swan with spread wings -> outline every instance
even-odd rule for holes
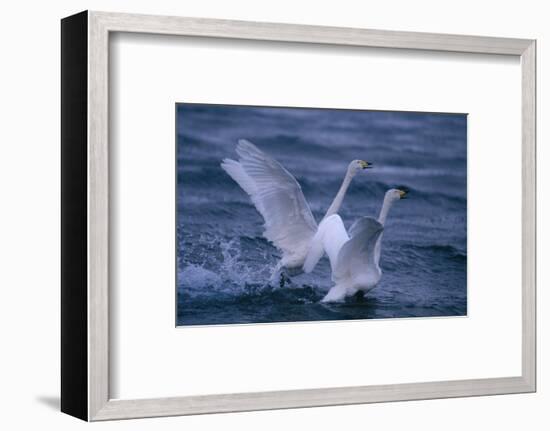
[[[290,275],[296,275],[303,272],[303,265],[310,247],[310,243],[317,230],[317,223],[305,198],[299,183],[293,175],[276,160],[259,149],[249,141],[240,139],[236,148],[238,160],[226,159],[222,161],[221,166],[224,170],[249,196],[254,205],[263,218],[265,230],[263,235],[283,254],[274,271],[274,276],[281,273],[281,284],[285,285],[283,271]],[[341,206],[348,188],[354,176],[363,169],[370,168],[371,164],[363,160],[353,160],[348,166],[346,174],[339,190],[323,219],[337,213]]]

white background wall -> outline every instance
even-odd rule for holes
[[[84,423],[58,413],[59,363],[59,167],[59,111],[60,18],[84,9],[328,25],[534,38],[539,40],[538,134],[538,166],[539,273],[538,278],[539,390],[536,394],[263,412],[117,422],[91,425],[105,429],[227,429],[231,430],[356,429],[462,430],[489,427],[504,430],[528,429],[533,430],[548,429],[550,394],[546,350],[548,339],[550,296],[545,290],[550,278],[547,262],[550,257],[547,219],[550,211],[547,188],[550,183],[550,171],[544,168],[550,161],[550,151],[545,146],[548,136],[544,103],[550,96],[544,77],[550,32],[545,2],[525,0],[515,2],[466,0],[449,2],[422,0],[355,1],[343,0],[329,2],[288,0],[250,1],[246,0],[130,1],[81,0],[49,2],[22,1],[3,4],[0,22],[2,63],[0,69],[0,197],[2,204],[0,215],[0,326],[1,330],[0,375],[1,424],[12,429],[39,427],[61,430],[83,427]]]

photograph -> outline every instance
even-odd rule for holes
[[[177,103],[176,108],[176,326],[215,325],[371,319],[467,316],[467,113],[449,113]]]

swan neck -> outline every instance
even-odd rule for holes
[[[393,202],[393,200],[387,196],[385,196],[380,213],[378,219],[379,222],[383,225],[385,224],[389,210]]]
[[[334,214],[338,213],[339,210],[343,202],[345,195],[353,177],[349,171],[348,171],[345,176],[340,188],[332,203],[326,213],[324,219]]]

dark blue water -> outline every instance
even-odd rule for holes
[[[466,207],[466,116],[461,114],[440,114],[364,111],[274,108],[180,104],[177,109],[177,162],[178,176],[177,199],[177,325],[184,325],[440,316],[466,315]],[[385,226],[380,265],[384,273],[379,285],[364,297],[354,297],[341,304],[323,304],[319,302],[331,286],[330,267],[326,256],[311,274],[294,277],[292,287],[269,286],[269,275],[279,256],[278,251],[262,237],[263,221],[244,192],[220,167],[220,161],[225,157],[237,158],[234,151],[238,138],[246,138],[281,162],[298,180],[318,222],[336,195],[350,160],[364,159],[374,163],[374,169],[363,171],[354,178],[340,213],[348,228],[357,217],[366,215],[377,216],[386,190],[393,187],[406,187],[409,191],[408,199],[395,202]]]

